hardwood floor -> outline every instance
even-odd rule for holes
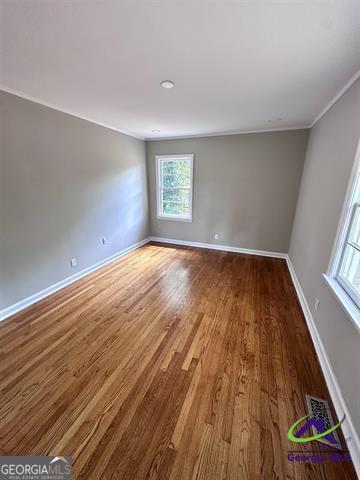
[[[208,480],[275,479],[355,479],[356,475],[351,463],[301,463],[288,460],[288,451],[308,449],[288,441],[286,432],[296,420],[307,413],[304,396],[308,393],[330,400],[296,295],[284,260],[198,249],[148,245],[83,279],[0,324],[0,451],[8,455],[73,455],[74,477],[79,480],[204,479]],[[312,441],[311,448],[320,451],[320,444]]]

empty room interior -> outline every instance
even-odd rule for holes
[[[253,480],[358,479],[360,472],[360,0],[257,1],[0,0],[0,480]]]

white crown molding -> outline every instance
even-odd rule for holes
[[[346,92],[360,77],[360,70],[358,70],[333,98],[311,123],[309,128],[312,128],[326,113]]]
[[[209,137],[213,137],[224,136],[248,134],[263,133],[279,132],[286,131],[300,130],[309,129],[310,127],[308,124],[303,126],[287,127],[268,129],[249,130],[245,130],[226,132],[215,133],[203,134],[179,136],[163,137],[155,137],[157,138],[149,137],[145,138],[145,142],[154,141],[174,140],[181,139],[204,138]]]
[[[341,426],[345,439],[349,439],[347,445],[356,471],[360,479],[360,440],[346,404],[336,377],[318,331],[310,309],[290,258],[291,257],[287,256],[287,265],[306,321],[319,362],[338,418],[342,419],[345,413],[346,419]]]
[[[46,102],[36,97],[29,95],[17,90],[8,87],[0,84],[0,90],[18,97],[38,104],[47,107],[65,114],[67,114],[80,119],[113,131],[144,141],[145,139],[141,137],[135,135],[123,130],[120,130],[116,128],[102,123],[88,117],[86,117],[71,110],[67,110],[52,103]]]
[[[9,317],[31,305],[58,291],[80,279],[106,265],[116,260],[138,248],[146,244],[150,241],[150,237],[145,239],[122,250],[113,255],[102,260],[93,265],[86,268],[78,272],[71,276],[66,278],[55,284],[20,301],[15,304],[11,305],[0,311],[0,321],[4,320]]]
[[[36,97],[26,94],[21,91],[0,84],[0,90],[18,97],[38,104],[89,122],[94,124],[143,141],[148,141],[171,140],[178,139],[197,138],[219,136],[246,134],[259,133],[278,132],[292,130],[310,129],[310,125],[303,126],[289,127],[275,128],[271,129],[245,130],[204,134],[184,136],[179,136],[148,138],[138,136],[123,130],[121,130],[77,113],[71,110],[68,110],[50,102],[46,102]]]
[[[184,136],[180,136],[149,138],[140,137],[123,130],[120,130],[114,127],[104,124],[92,119],[79,114],[73,111],[64,109],[54,104],[42,100],[38,98],[24,93],[1,84],[0,85],[0,90],[38,104],[55,110],[75,117],[89,122],[131,137],[144,141],[172,140],[177,139],[196,138],[218,136],[234,135],[241,134],[262,133],[304,129],[308,129],[311,127],[307,126],[289,127],[269,129],[248,130],[203,134]]]
[[[171,136],[167,137],[141,137],[105,124],[79,114],[73,111],[61,108],[57,105],[43,101],[38,98],[24,93],[18,90],[0,84],[0,90],[41,105],[86,121],[134,138],[148,142],[149,141],[158,141],[182,139],[202,138],[211,137],[235,135],[245,134],[266,133],[288,131],[296,130],[311,129],[325,114],[346,92],[360,77],[360,71],[359,69],[315,118],[310,124],[290,127],[286,127],[263,129],[244,130],[224,132],[217,132],[205,134]]]
[[[237,253],[241,253],[253,255],[263,256],[286,259],[288,254],[284,253],[243,248],[216,244],[196,242],[181,240],[150,236],[150,241],[161,243],[194,247],[199,248],[209,249],[230,252]]]

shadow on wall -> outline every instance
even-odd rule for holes
[[[138,164],[127,168],[114,175],[112,171],[104,172],[105,177],[97,178],[93,175],[81,184],[80,174],[73,184],[82,192],[74,202],[68,194],[69,184],[62,189],[57,188],[48,202],[29,218],[25,215],[35,197],[41,196],[41,192],[32,193],[31,198],[22,200],[21,212],[23,233],[21,237],[15,235],[19,228],[12,221],[12,215],[9,216],[3,248],[2,268],[6,283],[0,309],[4,308],[104,259],[145,238],[147,234],[147,210],[146,173],[144,165]],[[77,258],[78,266],[71,269],[70,258]],[[107,240],[107,246],[101,244],[104,236]],[[15,213],[19,216],[19,207]],[[48,192],[43,196],[48,199]],[[34,203],[39,204],[38,197]]]

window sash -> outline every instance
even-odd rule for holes
[[[190,188],[188,187],[185,188],[181,187],[160,187],[160,207],[161,215],[166,216],[170,215],[174,217],[184,218],[189,216],[187,215],[164,212],[164,203],[171,205],[177,205],[190,210]],[[164,199],[164,192],[169,190],[176,191],[187,191],[187,195],[185,201],[167,200]]]
[[[183,161],[185,160],[188,165],[190,172],[190,177],[192,177],[191,176],[192,166],[191,160],[186,158],[179,158],[177,159],[160,159],[159,176],[160,181],[159,185],[163,188],[191,188],[191,178],[187,181],[186,180],[184,184],[180,184],[172,187],[168,187],[164,186],[164,179],[167,177],[171,177],[175,174],[173,173],[165,173],[164,171],[164,167],[168,163],[173,163],[177,161]]]

